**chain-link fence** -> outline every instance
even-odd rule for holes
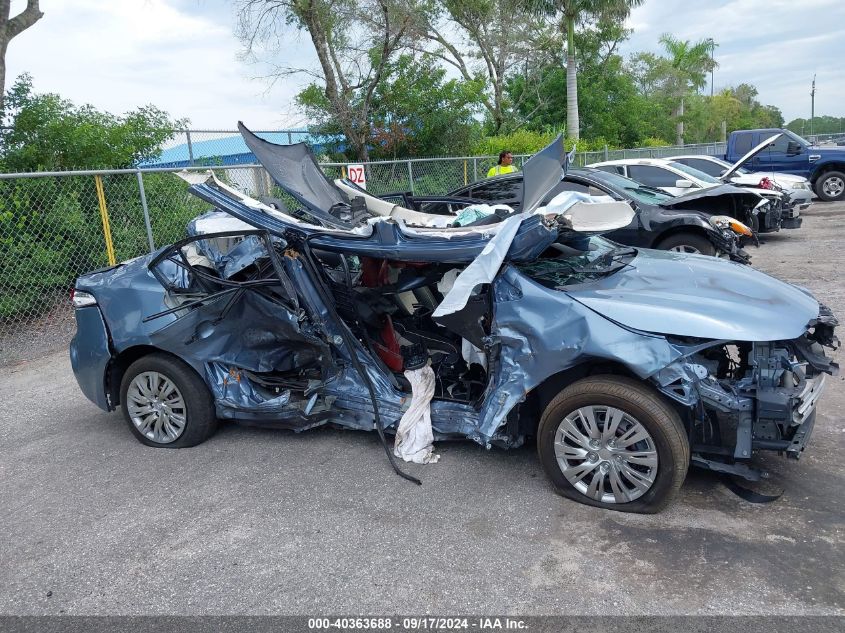
[[[207,204],[187,192],[188,184],[176,175],[180,168],[163,168],[19,174],[0,174],[0,360],[1,364],[66,344],[74,328],[69,297],[75,278],[85,272],[142,255],[184,236],[187,222],[207,209]],[[377,196],[393,192],[411,192],[417,195],[443,194],[485,177],[496,156],[373,161],[365,164],[366,188]],[[254,165],[225,165],[212,168],[218,178],[255,197],[285,197],[262,167]],[[576,155],[575,162],[579,166],[606,159],[668,156],[681,153],[720,153],[725,148],[713,145],[590,152]],[[325,163],[322,168],[329,178],[347,177],[347,164]],[[521,168],[528,156],[515,156],[515,164]],[[195,166],[191,170],[203,170],[209,167]]]
[[[69,296],[75,280],[80,274],[148,253],[158,247],[184,237],[188,221],[206,210],[208,205],[187,192],[188,185],[170,170],[112,170],[25,174],[0,174],[0,364],[33,356],[40,350],[48,350],[67,343],[74,328]],[[240,189],[262,195],[273,194],[266,171],[261,167],[215,168],[218,177]]]

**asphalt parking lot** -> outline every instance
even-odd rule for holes
[[[9,614],[459,614],[845,614],[845,383],[841,376],[829,381],[810,446],[798,464],[772,455],[762,460],[773,475],[759,490],[784,493],[775,503],[751,504],[734,495],[712,474],[692,471],[675,504],[657,516],[626,515],[585,507],[552,494],[531,448],[487,451],[471,443],[439,444],[440,464],[405,467],[425,482],[420,488],[392,474],[375,434],[322,430],[301,434],[226,426],[203,446],[178,451],[150,449],[135,441],[118,413],[106,414],[87,401],[76,386],[64,348],[30,361],[4,366],[0,390],[0,613]],[[845,204],[816,203],[805,215],[804,228],[768,236],[760,249],[751,248],[755,267],[809,288],[845,321]]]

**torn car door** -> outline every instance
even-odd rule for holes
[[[270,418],[289,428],[298,428],[314,422],[308,418],[328,409],[330,402],[308,394],[309,386],[320,382],[331,360],[331,354],[318,320],[310,318],[290,277],[291,258],[282,254],[287,244],[263,231],[200,234],[181,241],[161,251],[149,264],[149,269],[165,289],[168,309],[146,316],[145,322],[153,322],[169,315],[176,316],[150,335],[150,344],[188,360],[199,371],[203,371],[214,396],[218,416],[222,418],[261,419]]]

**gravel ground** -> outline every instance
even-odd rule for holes
[[[0,367],[37,359],[57,350],[66,350],[76,330],[73,309],[68,300],[59,304],[47,315],[38,319],[16,324],[13,330],[7,323],[0,329]]]
[[[691,614],[845,614],[845,463],[843,459],[845,387],[840,376],[829,382],[809,449],[798,464],[770,455],[761,460],[772,474],[763,491],[785,491],[774,504],[749,504],[730,492],[711,473],[691,472],[675,504],[655,517],[594,510],[552,494],[532,450],[486,451],[471,443],[439,444],[440,464],[407,468],[425,481],[419,488],[391,474],[375,435],[322,429],[301,435],[228,425],[202,446],[179,451],[149,449],[134,440],[119,415],[102,413],[81,395],[64,350],[6,367],[0,387],[0,499],[0,614],[315,614],[334,613]],[[755,267],[809,288],[839,315],[845,315],[844,204],[816,204],[806,215],[803,229],[771,235],[753,254]]]

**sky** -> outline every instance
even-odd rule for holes
[[[21,72],[30,72],[37,92],[56,92],[69,99],[118,114],[151,102],[177,118],[189,118],[192,129],[233,129],[239,119],[255,130],[298,127],[308,123],[292,99],[309,81],[307,77],[286,78],[271,85],[262,77],[269,70],[243,58],[241,46],[235,34],[235,8],[225,0],[41,0],[42,20],[11,42],[7,54],[7,87]],[[712,37],[716,42],[715,90],[747,81],[759,88],[759,101],[780,107],[787,122],[793,118],[810,116],[810,85],[816,73],[816,113],[845,117],[845,0],[646,0],[630,17],[627,25],[635,31],[620,49],[625,56],[642,49],[660,53],[659,36],[666,31],[681,39],[697,40]],[[276,60],[297,67],[316,66],[316,58],[307,35],[291,31]],[[26,0],[12,0],[13,15],[23,8]]]
[[[799,117],[809,118],[811,105],[810,91],[814,73],[816,77],[815,111],[817,115],[845,116],[845,0],[647,0],[632,13],[627,25],[635,31],[621,49],[624,55],[643,50],[661,53],[659,39],[662,33],[671,33],[678,39],[696,41],[711,37],[716,41],[715,58],[719,65],[715,71],[715,91],[741,83],[750,83],[758,88],[760,102],[781,108],[786,122]]]

